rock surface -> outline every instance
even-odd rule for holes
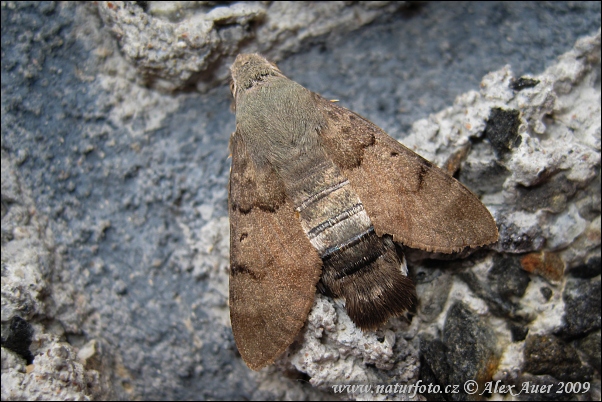
[[[301,3],[291,8],[278,3],[251,2],[217,6],[212,3],[99,2],[87,4],[2,2],[2,399],[331,399],[381,399],[442,398],[433,388],[413,392],[407,385],[460,385],[475,379],[482,390],[492,380],[506,386],[551,385],[563,379],[590,385],[587,392],[541,394],[546,398],[600,399],[600,3],[475,3],[406,5],[393,3]],[[257,373],[249,371],[236,351],[227,314],[229,243],[227,211],[228,137],[235,127],[227,87],[228,63],[240,51],[261,51],[278,62],[285,75],[363,115],[420,154],[451,171],[480,197],[497,219],[501,242],[469,256],[446,257],[405,250],[420,300],[413,315],[393,320],[373,334],[356,330],[338,301],[318,295],[305,329],[277,364]],[[452,399],[471,397],[465,388],[443,396]],[[354,388],[350,385],[383,385],[382,389]],[[538,399],[525,392],[515,399]],[[494,397],[509,397],[498,389]]]

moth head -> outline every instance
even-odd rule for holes
[[[268,76],[279,76],[283,77],[283,75],[277,66],[258,54],[239,54],[231,67],[231,73],[232,79],[230,87],[232,93],[235,99],[240,91],[244,91],[264,81]]]

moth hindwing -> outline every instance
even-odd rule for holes
[[[360,116],[321,97],[285,77],[275,65],[257,54],[240,54],[231,68],[237,129],[231,138],[232,166],[230,180],[229,205],[231,237],[230,310],[235,341],[244,360],[250,368],[257,370],[273,362],[292,342],[303,326],[313,302],[317,284],[327,294],[344,300],[348,314],[355,324],[365,330],[375,329],[391,317],[403,314],[413,303],[416,292],[393,242],[430,251],[447,253],[497,242],[498,232],[492,216],[475,195],[449,175],[396,141],[375,125]]]

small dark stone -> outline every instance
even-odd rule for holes
[[[448,311],[442,339],[434,339],[428,335],[421,336],[421,365],[420,378],[424,383],[439,384],[444,391],[447,385],[462,384],[468,380],[475,380],[480,384],[490,381],[499,359],[496,350],[497,339],[491,329],[474,313],[467,306],[460,302],[456,302]],[[429,400],[466,400],[471,398],[460,388],[459,393],[441,394],[422,394]]]
[[[114,284],[113,289],[115,293],[121,296],[127,294],[127,284],[122,280],[117,280]]]
[[[421,349],[420,354],[421,358],[420,373],[420,378],[424,383],[433,384],[439,384],[444,389],[449,382],[448,378],[450,371],[446,355],[447,349],[443,343],[439,339],[432,340],[425,337],[421,337]],[[422,395],[429,400],[437,401],[442,400],[446,400],[445,394],[434,394],[426,393]]]
[[[142,8],[143,11],[146,12],[148,11],[148,1],[136,1],[135,3]]]
[[[532,374],[548,374],[561,381],[591,381],[593,374],[592,368],[583,365],[576,351],[573,347],[559,339],[551,335],[533,335],[528,337],[525,343],[523,370]]]
[[[572,279],[567,281],[563,294],[563,299],[565,303],[564,326],[557,334],[563,337],[570,339],[582,336],[593,330],[597,330],[601,328],[601,284],[600,277],[593,279]]]
[[[476,194],[479,195],[498,192],[503,188],[503,184],[510,174],[506,167],[494,160],[490,161],[486,166],[483,162],[469,160],[462,163],[462,168],[459,173],[458,179]]]
[[[512,339],[513,342],[517,342],[525,340],[526,337],[529,331],[529,328],[515,323],[509,323]]]
[[[586,263],[570,269],[567,274],[577,278],[587,279],[595,277],[601,274],[602,269],[600,256],[596,256],[589,259]]]
[[[528,88],[534,87],[539,84],[540,81],[535,79],[524,77],[520,77],[519,79],[514,81],[510,83],[509,87],[515,91],[519,91],[523,89]]]
[[[461,384],[470,379],[482,383],[490,381],[497,364],[498,355],[496,349],[497,339],[492,329],[487,326],[485,322],[464,304],[457,301],[449,310],[444,327],[443,336],[443,341],[446,348],[447,363],[449,367],[449,384]],[[453,399],[462,399],[461,393]]]
[[[540,249],[544,246],[546,240],[540,227],[529,228],[529,232],[524,232],[513,223],[505,223],[503,220],[503,211],[497,216],[502,216],[497,222],[499,226],[499,245],[502,250],[511,253],[522,253]]]
[[[514,382],[515,388],[513,389],[513,393],[518,394],[518,400],[523,401],[565,401],[574,400],[573,394],[562,393],[561,387],[558,383],[557,379],[549,375],[532,375],[527,373],[523,373]]]
[[[517,186],[518,195],[516,204],[520,209],[531,212],[535,212],[541,209],[554,213],[560,213],[566,209],[567,202],[575,193],[577,188],[576,184],[568,179],[565,174],[558,174],[550,178],[543,180],[537,185],[527,187],[523,186]]]
[[[586,337],[577,341],[574,345],[585,354],[587,359],[588,364],[598,371],[600,374],[601,370],[601,332],[597,331],[592,333]]]
[[[504,110],[500,108],[492,108],[488,120],[484,133],[489,140],[497,155],[500,156],[521,144],[521,138],[518,134],[518,130],[520,123],[520,112],[516,110]]]
[[[548,301],[550,300],[553,294],[553,290],[550,288],[546,286],[540,288],[540,291],[544,298]]]
[[[416,282],[417,291],[420,296],[421,304],[418,306],[422,322],[432,322],[438,317],[443,310],[450,290],[453,282],[450,277],[450,273],[441,273],[441,270],[430,270],[418,268],[416,274],[422,279]]]
[[[27,364],[33,364],[33,356],[29,349],[32,342],[33,329],[29,323],[19,316],[15,316],[10,320],[9,325],[5,333],[2,334],[1,345],[6,348],[14,352],[26,360]]]
[[[492,290],[487,284],[481,282],[474,272],[470,271],[465,271],[458,274],[457,277],[464,281],[475,294],[486,302],[492,314],[503,317],[508,317],[514,319],[524,319],[519,313],[519,309],[518,305],[509,300],[501,298],[497,291]]]
[[[513,256],[502,256],[494,257],[493,267],[488,271],[488,279],[491,289],[496,292],[504,299],[508,300],[513,297],[521,298],[524,294],[530,282],[530,277],[528,273],[523,270],[519,257]]]

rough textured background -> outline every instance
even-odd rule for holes
[[[580,399],[600,399],[600,35],[600,3],[523,3],[333,4],[302,3],[290,8],[274,3],[172,3],[166,6],[110,2],[84,4],[3,2],[2,9],[2,399],[260,399],[331,399],[335,383],[407,384],[412,383],[460,384],[467,379],[498,380],[508,384],[590,381],[594,392],[576,396]],[[410,270],[417,283],[421,302],[412,321],[398,319],[373,335],[354,332],[339,304],[319,296],[304,333],[278,364],[259,373],[250,372],[238,356],[229,325],[227,302],[228,236],[227,206],[228,138],[234,127],[225,68],[239,51],[258,50],[275,59],[287,76],[363,115],[437,164],[447,167],[478,194],[495,215],[502,236],[498,245],[464,259],[442,260],[419,252],[408,253]],[[385,398],[384,394],[345,392],[344,398]],[[517,79],[525,75],[539,81],[535,87]],[[388,394],[391,399],[407,399],[406,394]]]

